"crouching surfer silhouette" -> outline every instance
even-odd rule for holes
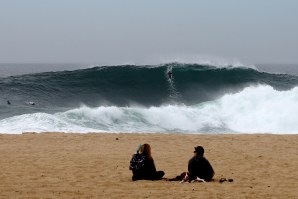
[[[172,71],[172,67],[169,67],[167,72],[168,78],[170,81],[172,78],[172,73],[173,75]]]
[[[171,81],[172,77],[172,71],[168,71],[167,75],[168,73],[168,77]]]

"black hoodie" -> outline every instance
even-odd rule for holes
[[[208,160],[204,157],[199,155],[195,155],[194,157],[190,159],[188,165],[189,179],[192,180],[196,179],[196,177],[198,177],[207,181],[210,181],[214,175],[214,171],[211,165]]]

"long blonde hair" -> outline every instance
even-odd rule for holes
[[[145,155],[148,159],[152,159],[151,152],[151,148],[149,144],[143,144],[140,149],[141,150],[139,150],[141,154]]]

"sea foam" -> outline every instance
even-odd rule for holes
[[[54,114],[42,113],[25,114],[7,118],[0,121],[0,133],[12,133],[16,134],[24,132],[76,132],[80,133],[93,132],[126,132],[131,133],[136,132],[140,133],[144,132],[148,133],[152,132],[169,133],[262,133],[285,134],[294,134],[298,132],[298,127],[297,123],[298,119],[298,87],[285,91],[278,91],[267,85],[260,85],[256,86],[250,86],[237,93],[231,94],[227,94],[217,100],[200,103],[196,105],[188,106],[182,104],[178,105],[168,105],[145,107],[139,107],[135,106],[127,107],[107,106],[91,107],[83,106],[63,112],[59,112]]]

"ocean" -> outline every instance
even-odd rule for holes
[[[240,65],[229,65],[191,64],[174,62],[154,65],[107,65],[89,66],[77,64],[0,64],[0,133],[7,134],[19,134],[25,132],[74,132],[85,133],[89,132],[164,133],[213,134],[226,133],[240,134],[247,133],[295,134],[298,130],[298,65],[258,65],[252,66]],[[172,70],[172,78],[168,78],[168,71]]]

